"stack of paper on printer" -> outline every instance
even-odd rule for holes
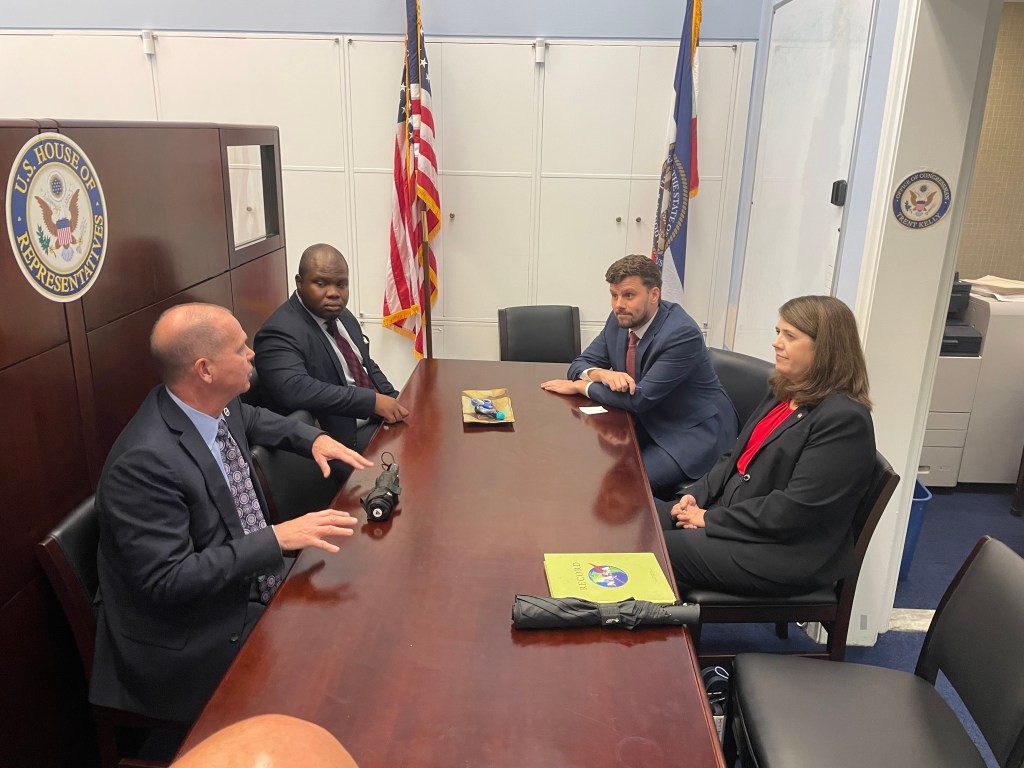
[[[1024,282],[989,275],[980,278],[963,280],[971,284],[971,294],[990,297],[1002,301],[1024,301]]]

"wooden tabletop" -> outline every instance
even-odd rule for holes
[[[629,418],[623,411],[585,417],[577,408],[586,400],[542,392],[539,382],[564,376],[565,365],[431,360],[419,362],[400,399],[412,411],[407,423],[380,429],[365,454],[374,460],[391,450],[400,466],[401,500],[390,522],[360,525],[352,538],[340,539],[341,553],[305,550],[183,745],[183,752],[221,727],[261,713],[285,713],[318,723],[336,736],[361,766],[448,767],[671,766],[724,766],[688,634],[679,628],[514,631],[510,619],[515,594],[548,595],[542,563],[544,552],[653,552],[671,574]],[[487,428],[462,424],[461,390],[508,387],[515,423]],[[379,467],[354,474],[333,504],[366,520],[357,499],[373,486]]]

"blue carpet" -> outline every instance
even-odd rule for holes
[[[941,488],[930,489],[934,497],[926,504],[920,535],[906,580],[898,584],[894,604],[898,608],[935,608],[946,588],[980,537],[987,534],[1001,541],[1018,553],[1024,555],[1024,518],[1013,516],[1009,511],[1012,498],[1012,486],[998,485],[963,484],[954,489]]]
[[[920,534],[906,579],[898,584],[893,607],[934,609],[951,581],[979,538],[990,534],[1024,556],[1024,518],[1012,516],[1009,512],[1013,488],[1005,485],[962,485],[955,489],[932,489],[933,497],[925,508]],[[772,625],[706,625],[702,631],[702,650],[735,652],[752,651],[766,652],[816,649],[820,648],[797,627],[791,627],[789,640],[777,639]],[[924,638],[924,632],[889,632],[880,635],[875,645],[870,647],[848,646],[846,661],[913,672]],[[960,718],[990,767],[997,768],[998,764],[960,699],[944,677],[940,676],[937,688]]]

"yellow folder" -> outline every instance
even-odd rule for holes
[[[551,596],[556,598],[575,597],[598,603],[612,603],[632,598],[666,604],[675,603],[676,597],[662,569],[654,555],[649,552],[637,553],[557,553],[544,555],[544,567]]]

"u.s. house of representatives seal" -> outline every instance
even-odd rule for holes
[[[95,282],[102,267],[108,236],[106,207],[101,185],[92,163],[77,144],[61,134],[44,131],[29,140],[19,152],[10,173],[6,197],[9,235],[18,264],[26,278],[38,292],[54,301],[68,302],[82,297]]]
[[[922,171],[909,175],[898,187],[893,198],[893,211],[897,221],[908,228],[919,229],[928,227],[938,222],[948,211],[951,200],[951,194],[949,186],[945,179],[938,174],[930,171]]]

